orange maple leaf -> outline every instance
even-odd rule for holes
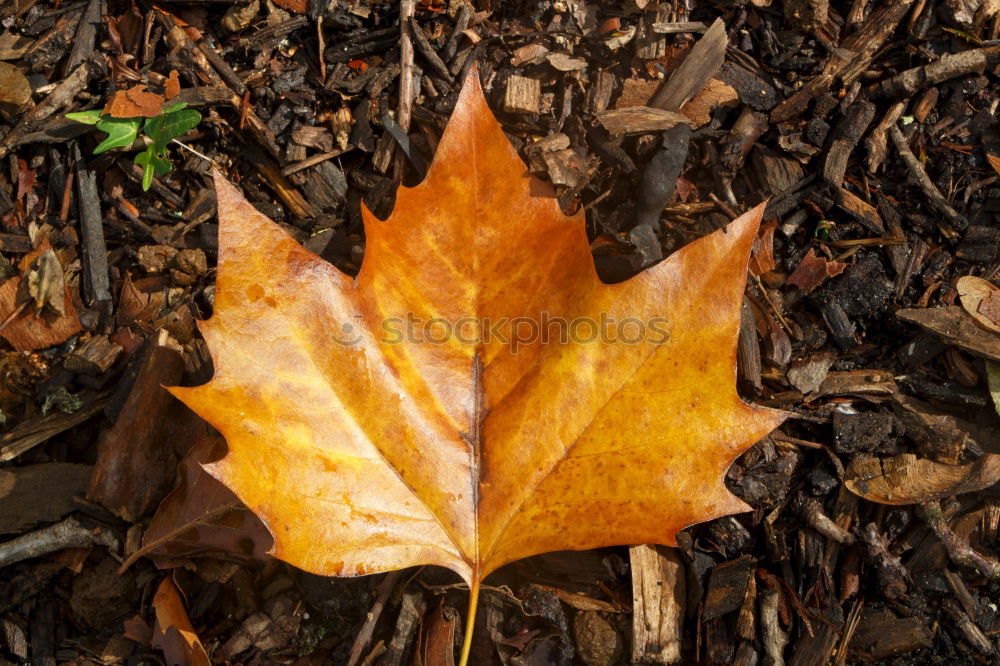
[[[328,575],[359,575],[429,563],[459,572],[472,588],[471,617],[481,579],[508,562],[549,551],[647,543],[674,545],[676,532],[691,524],[749,509],[723,486],[724,472],[734,459],[783,420],[785,413],[743,404],[736,391],[736,345],[748,256],[764,207],[760,206],[624,283],[604,285],[595,274],[582,215],[562,215],[549,185],[532,178],[490,113],[474,72],[464,87],[424,183],[398,191],[394,215],[382,222],[364,210],[367,244],[362,270],[351,279],[303,247],[255,209],[222,176],[216,175],[220,228],[215,315],[200,326],[216,363],[214,379],[200,387],[171,390],[225,436],[230,453],[207,468],[263,520],[274,535],[274,555],[306,571]]]

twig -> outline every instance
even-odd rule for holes
[[[410,17],[409,24],[413,36],[416,40],[417,46],[423,56],[435,71],[437,72],[450,84],[454,84],[454,78],[443,61],[434,50],[428,39],[414,17]]]
[[[934,207],[946,216],[950,222],[960,229],[964,229],[968,224],[967,220],[953,208],[949,204],[945,198],[931,180],[923,166],[911,150],[905,137],[898,127],[892,127],[889,131],[892,140],[915,182],[930,200]],[[954,229],[942,227],[942,233],[949,238],[957,237],[957,233]]]
[[[282,175],[288,176],[321,163],[337,157],[354,148],[350,146],[345,150],[337,150],[314,155],[305,159],[287,166],[282,171]]]
[[[412,112],[414,60],[414,51],[409,29],[409,21],[415,14],[415,0],[402,0],[400,7],[400,65],[399,104],[397,118],[397,123],[404,132],[409,130]]]
[[[83,547],[94,545],[103,545],[113,551],[119,550],[118,538],[109,529],[84,527],[74,518],[70,517],[57,524],[34,531],[0,544],[0,568],[25,560],[68,548]]]
[[[356,637],[349,655],[347,666],[357,666],[361,658],[361,654],[365,649],[373,636],[376,624],[384,609],[389,597],[401,575],[401,571],[394,571],[389,573],[377,587],[377,596],[368,614],[364,624]]]
[[[1000,47],[986,47],[943,56],[938,60],[931,63],[906,70],[890,78],[868,87],[871,97],[902,97],[911,95],[923,88],[934,86],[947,80],[974,73],[982,74],[987,68],[1000,62]]]
[[[802,504],[801,513],[804,520],[808,525],[821,534],[839,543],[846,544],[851,544],[855,542],[855,536],[836,523],[824,513],[821,503],[815,498],[805,498]]]
[[[209,165],[213,165],[213,160],[207,156],[192,148],[176,139],[172,139],[171,141],[209,163]]]
[[[983,575],[992,579],[1000,579],[1000,561],[978,552],[965,541],[952,531],[948,525],[939,502],[935,501],[919,505],[916,512],[936,534],[944,546],[951,560],[960,565],[978,570]]]

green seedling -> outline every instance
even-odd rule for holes
[[[186,102],[163,107],[161,115],[151,118],[136,117],[130,118],[115,118],[103,114],[100,109],[66,114],[66,118],[93,126],[107,134],[94,150],[95,155],[117,148],[127,148],[133,145],[140,132],[148,139],[148,145],[144,151],[135,156],[134,161],[143,171],[142,186],[144,191],[148,191],[155,176],[161,176],[170,172],[172,166],[167,153],[168,144],[198,125],[201,120],[200,112],[186,108]]]

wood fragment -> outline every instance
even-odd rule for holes
[[[834,131],[834,135],[823,166],[823,179],[828,183],[837,188],[841,187],[848,167],[848,162],[852,152],[874,117],[875,111],[875,105],[865,100],[858,100],[849,106]]]
[[[683,562],[677,550],[657,545],[642,545],[629,548],[632,577],[633,601],[633,640],[631,658],[633,663],[673,664],[681,660],[682,635],[685,610],[685,571]]]
[[[82,254],[84,297],[86,303],[99,309],[104,317],[110,317],[112,306],[109,271],[107,260],[107,248],[104,236],[103,223],[95,171],[87,167],[79,147],[74,144],[73,154],[76,165],[76,178],[82,245]]]
[[[721,18],[716,20],[704,35],[697,41],[684,61],[660,87],[649,101],[650,107],[671,111],[677,111],[690,99],[696,95],[719,70],[723,63],[728,42],[724,23]]]
[[[539,110],[541,87],[539,80],[517,75],[512,75],[507,79],[504,98],[504,110],[509,113],[520,113],[537,114]]]

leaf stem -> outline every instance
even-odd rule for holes
[[[480,587],[479,575],[475,575],[470,585],[470,594],[465,634],[459,666],[466,666],[470,654]]]
[[[172,139],[171,142],[176,144],[185,149],[189,151],[200,158],[210,163],[208,164],[213,164],[213,159],[205,155],[185,144],[176,139]]]

